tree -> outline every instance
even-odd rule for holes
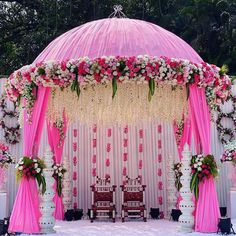
[[[152,22],[161,26],[173,32],[181,37],[190,44],[202,57],[205,61],[216,64],[220,66],[225,63],[229,65],[230,73],[236,73],[236,5],[235,0],[156,0],[33,0],[16,0],[0,1],[0,74],[4,74],[8,75],[15,70],[26,64],[30,64],[45,47],[55,38],[65,32],[77,26],[89,21],[107,17],[111,14],[113,5],[120,4],[124,7],[124,13],[130,18],[137,18]]]

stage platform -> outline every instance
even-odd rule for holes
[[[179,236],[183,235],[184,236],[188,235],[195,236],[199,235],[206,236],[212,236],[218,234],[210,234],[194,232],[190,234],[186,234],[179,232],[180,224],[176,222],[165,220],[154,220],[150,219],[146,222],[140,221],[131,221],[123,223],[119,219],[116,223],[101,221],[96,221],[92,223],[88,220],[83,220],[70,222],[62,221],[57,221],[55,227],[56,234],[51,234],[51,236],[55,235],[62,236],[160,236],[164,236],[162,235],[169,236],[177,235]],[[233,219],[234,229],[236,229],[236,220]],[[50,236],[50,234],[46,235]]]

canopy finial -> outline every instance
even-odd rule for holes
[[[123,8],[122,5],[115,5],[113,6],[114,12],[108,16],[110,17],[108,18],[115,18],[113,17],[122,18],[126,18],[126,15],[122,12]]]

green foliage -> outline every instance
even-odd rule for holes
[[[16,0],[0,1],[0,74],[9,74],[15,70],[26,64],[30,64],[45,47],[54,39],[63,33],[77,26],[89,21],[108,17],[113,11],[112,7],[116,4],[122,4],[124,13],[130,18],[134,18],[141,19],[155,23],[171,31],[179,36],[189,43],[200,55],[206,61],[221,67],[224,63],[228,65],[230,74],[236,74],[236,4],[235,0],[148,0],[60,0]]]

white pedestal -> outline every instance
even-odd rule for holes
[[[230,193],[230,207],[231,217],[232,219],[236,219],[236,190],[231,190]]]
[[[9,216],[8,213],[9,213],[8,206],[8,202],[7,193],[2,193],[4,192],[0,193],[0,219],[4,219],[4,218]]]

